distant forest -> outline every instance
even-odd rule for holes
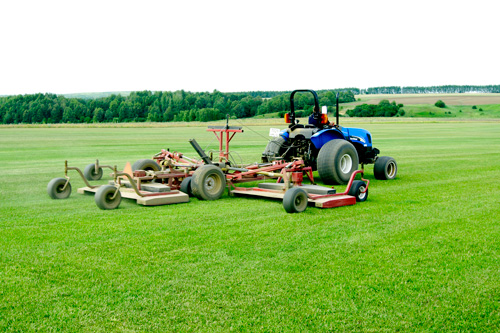
[[[182,90],[173,92],[156,92],[146,91],[126,93],[126,97],[116,93],[103,97],[84,98],[50,94],[32,94],[0,97],[0,124],[67,123],[133,122],[208,121],[223,119],[228,115],[234,118],[245,118],[265,114],[281,115],[290,109],[289,97],[290,91],[268,91],[225,93],[216,90],[212,92],[188,92]],[[500,93],[500,85],[476,86],[458,86],[450,85],[431,87],[380,87],[364,89],[350,88],[317,91],[320,99],[320,105],[327,105],[331,110],[334,106],[336,92],[340,95],[340,103],[355,102],[355,95],[364,94],[397,94],[442,93],[466,93],[470,92],[493,93]],[[295,109],[308,112],[313,108],[312,94],[297,94],[295,98]]]
[[[289,92],[285,92],[269,97],[255,93],[223,93],[218,91],[197,93],[187,92],[182,90],[174,92],[153,92],[149,91],[131,92],[128,96],[114,95],[94,99],[68,98],[61,95],[49,94],[37,94],[0,97],[0,123],[4,124],[57,123],[72,123],[133,122],[208,121],[223,119],[228,115],[234,118],[245,118],[263,114],[284,112],[290,110]],[[297,94],[295,98],[295,108],[308,111],[313,109],[312,94]],[[324,91],[317,92],[321,105],[334,106],[336,98],[336,91]],[[339,91],[339,102],[344,103],[355,101],[353,91]]]
[[[466,85],[446,85],[442,86],[431,86],[427,87],[411,86],[397,86],[379,87],[363,89],[353,90],[354,94],[358,95],[361,94],[419,94],[442,93],[500,93],[500,85],[486,85],[482,86]]]

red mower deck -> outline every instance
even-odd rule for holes
[[[231,194],[255,196],[276,199],[282,199],[285,210],[290,213],[301,212],[307,208],[307,205],[313,205],[319,208],[332,208],[344,206],[353,205],[357,202],[365,201],[367,197],[369,181],[365,179],[358,181],[354,180],[357,174],[363,174],[363,170],[358,170],[352,174],[344,193],[337,193],[334,189],[316,185],[303,185],[300,183],[293,184],[293,183],[262,183],[255,187],[236,187],[230,191]],[[307,204],[301,202],[307,199]]]

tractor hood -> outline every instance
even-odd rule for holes
[[[365,147],[372,147],[372,138],[370,132],[364,129],[356,128],[343,128],[343,132],[345,131],[347,135],[346,136],[346,137],[349,141],[358,143],[364,146]]]
[[[354,143],[357,143],[365,147],[372,147],[371,134],[367,130],[358,128],[353,128],[341,127],[341,131],[335,128],[324,129],[312,135],[311,140],[314,145],[316,149],[320,149],[324,144],[332,140],[337,139],[342,139],[347,140]]]

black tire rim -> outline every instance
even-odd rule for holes
[[[302,193],[298,193],[294,200],[294,204],[296,208],[296,210],[300,212],[304,210],[307,205],[307,196],[306,196]]]
[[[111,204],[113,204],[115,202],[116,198],[115,193],[114,191],[110,191],[105,197],[106,203]]]
[[[63,188],[65,187],[65,184],[59,184],[56,188],[56,193],[58,194],[65,193],[63,192],[67,189]]]

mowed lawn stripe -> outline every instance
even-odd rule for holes
[[[210,202],[191,199],[191,203],[158,207],[143,207],[124,200],[118,210],[99,211],[91,196],[78,195],[75,190],[84,184],[72,173],[73,194],[66,200],[51,200],[45,192],[50,178],[63,176],[64,159],[81,168],[98,158],[103,163],[123,166],[125,162],[150,157],[163,147],[181,151],[194,158],[196,154],[187,141],[195,137],[203,148],[217,149],[212,134],[201,127],[143,128],[4,128],[0,130],[0,193],[0,326],[2,330],[46,330],[89,331],[129,330],[192,331],[304,331],[352,330],[363,331],[427,330],[496,330],[500,327],[499,252],[499,187],[500,133],[497,123],[405,123],[381,124],[360,122],[358,127],[370,129],[376,147],[399,162],[398,179],[389,182],[374,180],[372,166],[366,166],[366,177],[371,181],[368,201],[353,206],[322,210],[310,207],[302,214],[287,214],[279,201],[224,196],[218,201]],[[266,143],[262,137],[268,134],[269,126],[260,125],[237,135],[232,143],[244,162],[258,161]]]

